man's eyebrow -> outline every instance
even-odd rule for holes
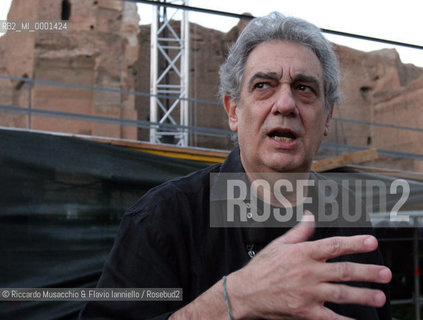
[[[275,72],[257,72],[252,76],[248,82],[248,88],[250,88],[257,79],[264,79],[279,80],[281,77],[281,75]]]
[[[321,84],[319,80],[315,77],[313,76],[300,73],[301,74],[297,74],[290,78],[293,83],[298,82],[303,82],[312,84],[317,91],[317,94],[320,95],[321,88]]]

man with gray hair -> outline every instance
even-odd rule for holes
[[[242,32],[220,70],[220,91],[228,117],[230,129],[238,134],[238,144],[223,164],[215,165],[185,177],[168,182],[151,190],[124,215],[119,233],[98,285],[100,287],[183,288],[183,302],[94,302],[87,304],[80,318],[164,319],[391,319],[387,286],[392,276],[390,270],[383,266],[376,238],[361,228],[315,228],[314,212],[305,210],[300,222],[294,228],[259,228],[260,237],[254,237],[243,227],[223,228],[210,226],[216,210],[210,207],[214,184],[211,174],[244,173],[251,183],[257,175],[272,178],[291,173],[310,174],[312,160],[328,130],[334,106],[339,100],[339,80],[336,56],[318,28],[308,22],[276,13],[264,17],[253,19]]]

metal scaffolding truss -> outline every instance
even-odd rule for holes
[[[189,28],[188,11],[179,9],[168,9],[165,3],[184,5],[188,5],[189,0],[159,0],[163,5],[153,6],[153,19],[151,27],[151,68],[150,91],[151,95],[150,102],[150,119],[151,123],[150,132],[150,142],[158,144],[163,143],[168,143],[175,144],[179,146],[188,146],[188,129],[183,127],[189,126],[189,111],[188,107],[189,87]],[[180,22],[180,32],[175,28],[174,17],[181,15]],[[175,129],[169,129],[169,124],[175,125]],[[161,126],[166,123],[168,126]]]

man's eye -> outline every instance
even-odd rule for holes
[[[270,85],[269,83],[265,82],[258,82],[260,83],[256,83],[254,86],[254,89],[265,89],[269,87]]]
[[[312,94],[316,96],[318,96],[317,92],[318,92],[313,86],[309,86],[305,84],[298,84],[294,86],[294,89],[299,91],[304,94]]]
[[[298,85],[297,88],[297,90],[305,91],[309,91],[311,90],[310,87],[309,87],[305,85]]]

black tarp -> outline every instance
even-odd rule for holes
[[[164,157],[100,143],[64,136],[1,129],[0,137],[0,288],[95,287],[107,255],[111,248],[122,213],[150,188],[172,178],[183,175],[206,166],[200,163]],[[0,302],[0,319],[74,319],[84,302]]]
[[[0,288],[67,288],[94,287],[100,275],[106,257],[113,243],[121,215],[150,188],[172,178],[183,175],[206,166],[200,163],[164,157],[86,140],[63,136],[24,131],[0,129]],[[376,229],[377,233],[381,236],[380,243],[387,263],[394,273],[392,284],[392,298],[411,298],[413,286],[412,228],[403,228]],[[84,302],[0,302],[0,319],[75,319]],[[423,182],[408,180],[412,188],[408,210],[421,210],[423,206]],[[390,184],[393,178],[340,170],[336,170],[342,179],[378,179]]]

